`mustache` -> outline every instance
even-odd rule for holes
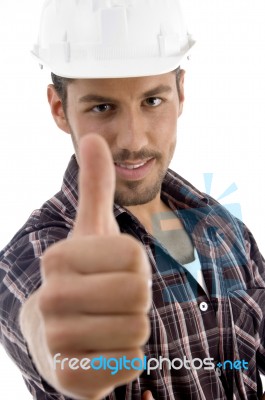
[[[162,154],[159,152],[151,150],[145,149],[136,152],[132,152],[126,149],[123,150],[118,153],[114,154],[113,155],[113,159],[115,163],[121,163],[125,161],[135,161],[144,160],[148,159],[155,158],[159,161],[162,157]]]

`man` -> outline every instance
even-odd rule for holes
[[[34,398],[41,399],[116,399],[261,399],[259,371],[265,372],[265,323],[264,318],[265,290],[265,263],[252,236],[245,226],[211,198],[203,194],[168,168],[175,149],[177,125],[184,104],[184,71],[178,67],[194,44],[186,33],[177,0],[136,1],[53,1],[45,2],[39,42],[34,51],[41,62],[50,65],[54,84],[48,86],[48,98],[54,120],[60,129],[71,135],[75,151],[65,174],[61,191],[32,214],[29,220],[0,254],[0,286],[1,340],[10,355],[18,365]],[[111,364],[104,368],[103,360],[124,360],[117,373],[111,374]],[[133,359],[142,360],[144,356],[153,362],[149,369],[133,367]],[[159,367],[154,361],[164,359]],[[200,269],[193,273],[194,264]]]

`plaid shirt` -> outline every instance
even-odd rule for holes
[[[265,263],[251,234],[245,226],[212,198],[200,192],[173,171],[168,170],[163,182],[161,197],[181,220],[197,251],[209,297],[185,267],[172,258],[165,248],[153,237],[148,234],[136,218],[122,208],[114,205],[115,216],[122,232],[127,232],[142,242],[149,257],[153,273],[153,302],[150,313],[151,327],[151,336],[145,347],[145,353],[147,357],[188,360],[213,358],[215,365],[226,360],[246,360],[249,369],[232,369],[228,368],[212,369],[170,369],[168,363],[163,363],[163,368],[151,371],[150,375],[145,371],[133,382],[116,390],[108,396],[108,400],[125,399],[140,400],[143,392],[149,388],[155,399],[215,400],[234,399],[256,399],[260,397],[260,380],[258,370],[265,373]],[[72,156],[65,174],[61,190],[38,210],[34,211],[26,223],[0,253],[0,339],[7,352],[18,366],[33,397],[38,400],[67,399],[48,385],[37,372],[18,324],[18,316],[21,305],[41,285],[40,258],[47,247],[69,235],[73,227],[78,200],[77,183],[78,167],[75,156]]]

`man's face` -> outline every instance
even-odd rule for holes
[[[107,142],[113,157],[116,173],[116,185],[115,202],[124,206],[130,206],[148,203],[156,197],[160,191],[162,181],[174,153],[176,142],[177,120],[182,111],[182,107],[184,99],[183,92],[183,86],[184,72],[180,76],[180,93],[178,93],[176,82],[176,74],[172,72],[166,74],[148,77],[116,79],[81,79],[69,84],[67,88],[67,116],[68,131],[71,135],[78,161],[78,144],[81,136],[91,133],[96,133],[102,136]]]

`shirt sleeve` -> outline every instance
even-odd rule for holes
[[[255,299],[258,309],[260,316],[261,316],[260,321],[259,329],[258,348],[256,358],[257,366],[261,373],[265,375],[265,261],[251,232],[244,226],[245,234],[245,242],[247,253],[249,258],[252,271],[253,280],[252,284],[253,288],[257,289],[255,293]]]
[[[69,232],[68,228],[58,227],[46,228],[31,232],[22,234],[18,240],[12,240],[0,253],[0,343],[4,346],[5,350],[21,371],[24,379],[28,388],[35,399],[48,400],[64,400],[68,398],[59,394],[43,380],[36,369],[29,352],[27,345],[21,332],[18,319],[21,307],[29,296],[41,285],[40,262],[40,258],[47,247],[58,241],[67,237]]]

